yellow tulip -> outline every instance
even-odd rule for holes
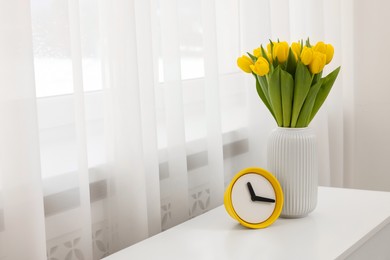
[[[326,64],[329,64],[331,61],[333,57],[334,53],[334,49],[332,45],[330,44],[326,44],[323,42],[318,42],[314,48],[314,50],[322,53],[326,55]]]
[[[273,63],[271,62],[273,62],[272,54],[271,53],[267,53],[267,55],[269,62]]]
[[[272,53],[269,51],[268,52],[268,48],[270,50],[271,49],[271,45],[269,44],[268,43],[267,50],[265,50],[261,44],[260,48],[261,54],[260,56],[264,57],[269,63],[272,63],[273,62],[272,57]]]
[[[301,54],[300,59],[301,57],[301,62],[305,65],[306,65],[310,64],[313,58],[313,49],[306,46],[304,46],[304,47]]]
[[[268,53],[272,53],[272,47],[270,42],[269,44],[268,42],[267,47],[267,51]],[[272,43],[272,44],[276,44],[274,43]]]
[[[250,67],[253,63],[251,59],[248,57],[244,55],[243,55],[237,59],[237,64],[239,68],[243,70],[243,71],[247,73],[251,73],[252,71]]]
[[[316,74],[322,71],[326,63],[326,55],[320,52],[316,51],[314,51],[313,54],[313,58],[310,64],[309,65],[309,69],[312,74]]]
[[[261,48],[260,47],[253,50],[253,55],[256,57],[260,57],[261,55]]]
[[[326,44],[326,64],[329,64],[331,61],[333,57],[334,53],[334,49],[332,45],[330,44]]]
[[[327,47],[325,43],[321,41],[320,42],[316,42],[318,43],[313,47],[313,50],[321,53],[326,54],[326,47]]]
[[[266,57],[264,55],[261,49],[262,47],[262,46],[253,50],[253,55],[258,58],[259,57],[263,57],[267,59],[268,59],[269,62],[272,62],[272,54],[271,56],[269,52],[268,52],[263,49],[264,53],[265,53]]]
[[[293,50],[292,52],[296,61],[298,61],[298,56]]]
[[[279,63],[284,63],[287,59],[288,57],[289,47],[288,43],[284,41],[285,42],[280,42],[274,43],[273,50],[273,59],[275,59],[277,58]]]
[[[254,73],[260,76],[262,76],[266,75],[269,71],[269,65],[268,61],[264,58],[263,57],[259,57],[257,61],[256,61],[254,65],[250,65],[250,67]]]
[[[298,42],[294,42],[291,44],[291,48],[295,55],[293,56],[299,57],[299,56],[301,53],[301,44]]]

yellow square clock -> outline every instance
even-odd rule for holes
[[[226,210],[231,217],[236,220],[242,225],[249,228],[264,228],[270,225],[280,216],[283,206],[283,194],[281,186],[277,179],[269,172],[263,169],[254,167],[245,169],[236,174],[227,188],[224,195],[224,203]]]

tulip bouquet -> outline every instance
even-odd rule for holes
[[[289,127],[294,128],[303,127],[307,127],[318,111],[324,102],[330,91],[339,73],[340,66],[326,76],[322,77],[323,68],[332,61],[334,50],[333,45],[320,42],[312,46],[308,40],[304,43],[302,39],[301,41],[292,43],[291,46],[285,41],[270,42],[265,50],[262,45],[247,56],[243,55],[237,59],[237,65],[245,72],[250,73],[256,78],[256,87],[258,95],[269,110],[276,121],[279,127]]]

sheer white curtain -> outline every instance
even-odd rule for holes
[[[76,0],[61,1],[49,0],[0,1],[0,147],[0,259],[98,259],[221,205],[224,187],[238,170],[251,166],[266,167],[266,141],[269,133],[276,125],[257,96],[252,78],[236,69],[236,58],[243,52],[250,51],[263,42],[277,38],[293,41],[309,37],[314,41],[323,40],[334,44],[336,52],[332,66],[350,67],[349,53],[343,51],[351,39],[351,3],[343,1],[233,0],[116,0],[112,1]],[[345,120],[341,112],[350,101],[346,96],[350,88],[351,79],[341,76],[338,80],[328,101],[313,124],[318,136],[321,158],[321,184],[344,186]]]
[[[1,150],[0,159],[0,230],[0,257],[8,259],[19,259],[28,258],[29,253],[37,259],[45,259],[45,233],[44,216],[40,173],[38,127],[34,82],[33,57],[31,35],[31,17],[28,1],[15,1],[6,3],[2,0],[0,10],[0,30],[1,34],[0,57],[0,86],[1,90],[0,99],[0,116],[1,120],[0,135]]]

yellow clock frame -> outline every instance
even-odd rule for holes
[[[226,189],[224,196],[224,203],[226,210],[231,217],[236,220],[242,225],[249,228],[256,229],[268,227],[270,225],[280,216],[283,206],[284,201],[283,192],[280,184],[276,178],[269,172],[264,169],[255,167],[250,167],[252,168],[247,168],[242,170],[236,174]],[[247,174],[258,174],[262,176],[269,181],[273,188],[275,193],[275,207],[273,212],[268,219],[262,222],[258,223],[251,223],[246,221],[239,217],[234,209],[231,196],[233,187],[236,181],[241,177]]]

